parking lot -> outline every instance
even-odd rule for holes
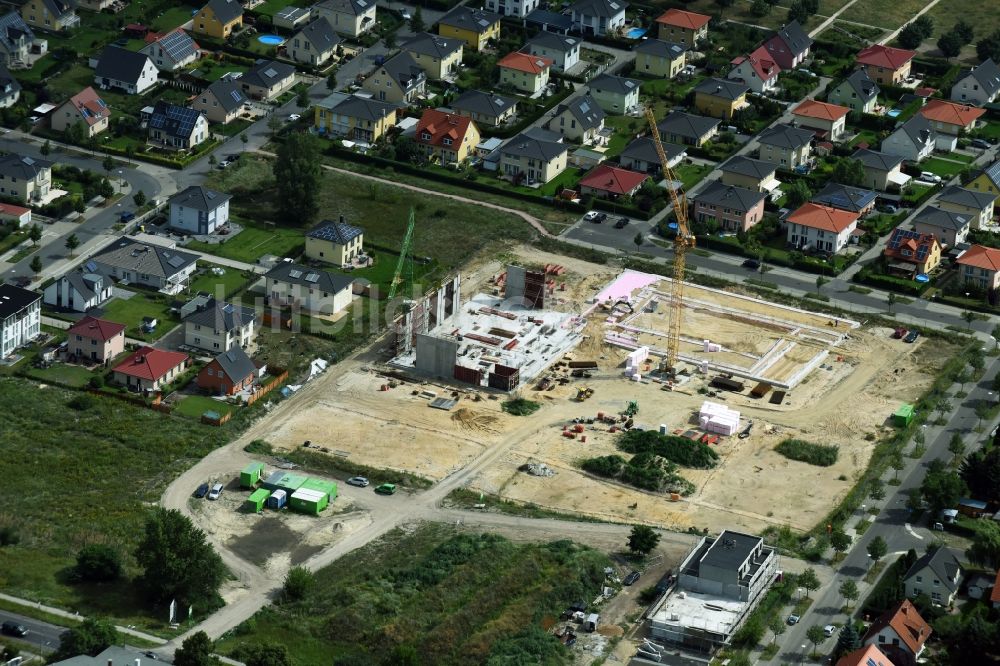
[[[606,216],[599,221],[587,220],[588,216],[597,211],[592,211],[582,217],[562,234],[567,238],[607,247],[613,247],[625,252],[633,253],[637,250],[634,240],[637,233],[641,233],[644,237],[653,232],[653,226],[651,222],[621,216],[610,212],[601,214]],[[646,241],[639,251],[661,257],[662,249]],[[620,224],[621,219],[627,220],[627,224]]]

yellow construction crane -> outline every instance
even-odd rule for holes
[[[667,355],[665,365],[668,372],[676,372],[679,356],[680,332],[683,304],[683,282],[685,275],[686,252],[695,245],[695,238],[688,228],[688,214],[685,194],[680,186],[676,189],[669,186],[672,182],[681,183],[670,167],[662,145],[655,117],[651,108],[646,106],[644,113],[650,129],[652,140],[661,163],[664,176],[667,182],[677,226],[677,231],[674,242],[675,253],[670,293]]]

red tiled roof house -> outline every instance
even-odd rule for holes
[[[884,252],[890,271],[911,278],[918,274],[928,274],[941,263],[942,246],[936,236],[932,234],[924,234],[907,229],[897,228],[892,232]]]
[[[85,316],[67,331],[67,352],[78,360],[85,360],[106,363],[125,351],[125,325],[89,316]]]
[[[843,656],[836,662],[836,666],[895,666],[891,660],[875,645],[870,645],[853,651]]]
[[[582,178],[579,183],[580,192],[585,195],[590,194],[597,197],[612,199],[624,196],[631,196],[635,194],[649,177],[648,174],[640,173],[603,164],[598,166]]]
[[[656,19],[658,27],[658,38],[664,41],[681,44],[689,48],[694,47],[698,41],[708,36],[708,25],[711,20],[710,16],[673,8],[665,12]]]
[[[955,262],[959,265],[962,283],[967,286],[987,292],[1000,288],[1000,249],[996,249],[979,245],[972,245],[969,249],[962,253]]]
[[[909,600],[904,600],[892,608],[874,622],[866,633],[863,641],[865,645],[875,645],[896,663],[912,663],[923,651],[926,642],[932,632],[930,625],[922,618]]]
[[[92,87],[88,86],[53,110],[50,119],[52,129],[59,132],[64,132],[71,127],[79,123],[84,130],[86,138],[93,137],[108,129],[110,116],[109,108]]]
[[[806,99],[794,108],[792,112],[800,126],[816,130],[821,137],[834,141],[838,140],[845,131],[846,119],[850,111],[848,107],[825,103],[811,99]]]
[[[187,366],[189,357],[184,353],[161,350],[145,346],[130,354],[113,369],[113,378],[115,382],[123,385],[133,390],[158,390],[181,374]]]
[[[460,164],[473,156],[480,139],[480,133],[474,122],[470,118],[427,108],[418,122],[414,137],[415,142],[420,146],[431,161],[439,161],[443,165]]]
[[[510,85],[520,91],[530,95],[540,92],[547,86],[551,69],[555,61],[550,58],[518,52],[512,52],[497,62],[497,66],[500,71],[500,83]]]
[[[858,212],[848,211],[809,202],[789,214],[786,220],[787,226],[787,243],[798,250],[812,250],[835,254],[843,249],[849,243],[856,228],[860,216]]]
[[[917,112],[928,120],[933,128],[937,133],[935,148],[938,150],[951,151],[956,148],[958,136],[973,129],[978,118],[985,114],[985,109],[939,99],[932,99]]]
[[[744,82],[753,92],[760,93],[775,90],[781,68],[767,51],[763,45],[748,55],[739,56],[730,61],[733,66],[726,78]]]
[[[900,49],[876,44],[861,50],[857,55],[855,63],[857,69],[864,68],[871,79],[880,84],[899,85],[910,75],[912,60],[916,55],[915,51]]]

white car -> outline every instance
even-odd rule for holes
[[[824,634],[828,637],[833,636],[836,631],[836,627],[833,625],[826,625],[824,628]]]
[[[207,500],[217,500],[223,492],[224,487],[222,483],[217,483],[212,486],[210,491],[207,496]]]
[[[942,180],[941,176],[931,172],[925,171],[920,173],[920,179],[926,181],[936,183],[940,183]]]
[[[412,17],[409,11],[405,9],[401,11],[401,15],[403,19],[408,21],[412,19]]]
[[[355,476],[347,480],[347,484],[359,487],[366,487],[370,484],[369,480],[365,477],[361,476]]]
[[[302,115],[293,113],[289,115],[288,119],[291,123],[292,122],[298,121],[301,117],[301,116]]]

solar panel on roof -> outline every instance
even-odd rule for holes
[[[276,77],[277,76],[277,72],[274,68],[269,68],[263,72],[264,75],[270,78]]]
[[[315,273],[311,273],[307,275],[306,274],[305,279],[307,282],[314,283],[318,282],[319,278],[319,274]]]
[[[185,261],[182,257],[177,255],[174,255],[169,258],[167,262],[171,267],[175,268],[179,268],[184,265]]]
[[[241,93],[236,90],[232,90],[231,89],[230,94],[233,99],[233,100],[238,102],[241,101],[242,97]]]
[[[289,276],[292,278],[297,279],[301,277],[302,275],[302,271],[295,269],[294,269],[289,272]]]
[[[96,272],[97,268],[97,264],[93,261],[89,261],[85,264],[84,268],[89,272]]]

